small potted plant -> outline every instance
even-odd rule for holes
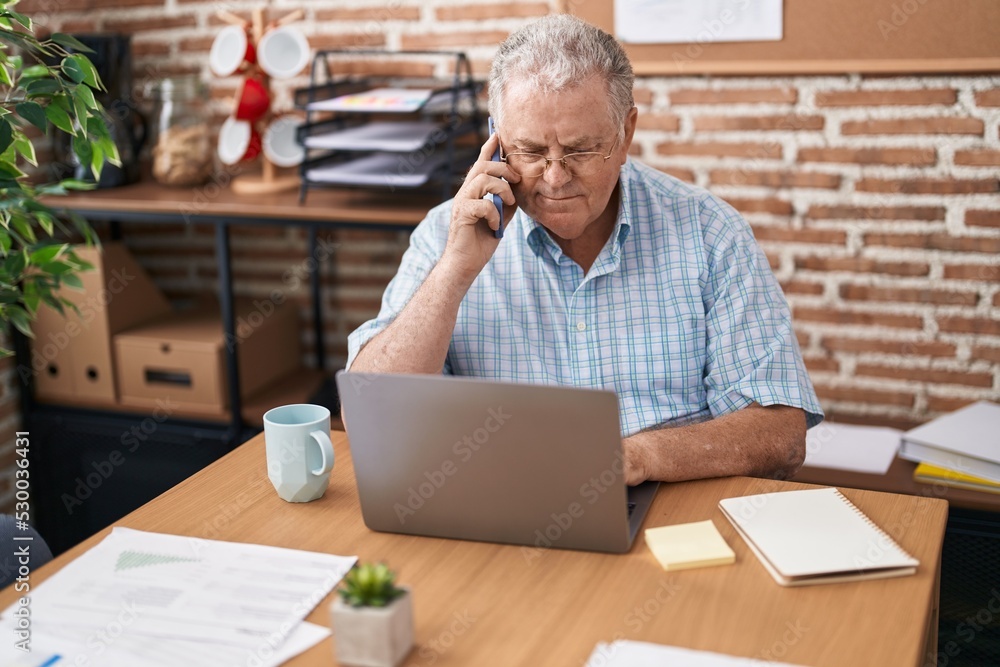
[[[340,664],[359,667],[394,667],[402,662],[413,646],[413,617],[411,596],[408,588],[395,585],[395,573],[384,564],[363,563],[357,565],[345,576],[331,609],[331,619],[335,642],[337,659]]]

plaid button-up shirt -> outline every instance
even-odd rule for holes
[[[496,251],[461,303],[445,366],[445,373],[504,381],[555,384],[613,390],[618,394],[621,431],[626,436],[656,425],[699,421],[741,409],[753,402],[763,405],[781,404],[805,409],[809,427],[822,420],[822,412],[801,357],[785,298],[748,224],[733,208],[711,194],[629,159],[620,171],[620,209],[612,235],[587,273],[561,250],[540,224],[518,209]],[[398,272],[384,293],[380,314],[349,336],[348,369],[362,346],[389,325],[407,303],[443,253],[449,232],[451,201],[434,208],[414,232]]]

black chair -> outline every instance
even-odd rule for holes
[[[44,539],[33,527],[22,523],[26,528],[20,528],[14,516],[0,513],[0,589],[5,588],[16,581],[19,576],[34,571],[52,559],[52,554]]]

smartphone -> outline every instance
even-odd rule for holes
[[[500,223],[499,227],[494,233],[495,238],[503,238],[503,226],[504,219],[503,202],[500,196],[496,194],[488,194],[487,198],[491,197],[494,205],[499,215]],[[495,134],[495,129],[492,117],[488,117],[488,130],[490,135]],[[495,162],[500,162],[500,150],[499,145],[492,155],[491,160]]]

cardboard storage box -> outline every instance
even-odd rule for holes
[[[117,399],[112,338],[116,333],[169,314],[171,310],[170,304],[122,243],[105,243],[102,248],[80,246],[75,248],[77,256],[93,265],[94,269],[78,274],[84,289],[63,288],[57,294],[76,304],[79,314],[67,307],[64,315],[47,306],[40,306],[32,328],[36,338],[32,343],[31,366],[36,388],[36,398],[41,401],[82,400],[114,405]]]
[[[225,416],[229,403],[226,357],[227,346],[236,343],[241,394],[245,398],[300,366],[300,348],[297,312],[294,305],[277,305],[269,299],[237,299],[236,304],[236,341],[225,341],[219,308],[202,309],[132,329],[115,336],[121,404],[128,407],[145,408],[161,407],[165,401],[181,410],[212,416]]]

